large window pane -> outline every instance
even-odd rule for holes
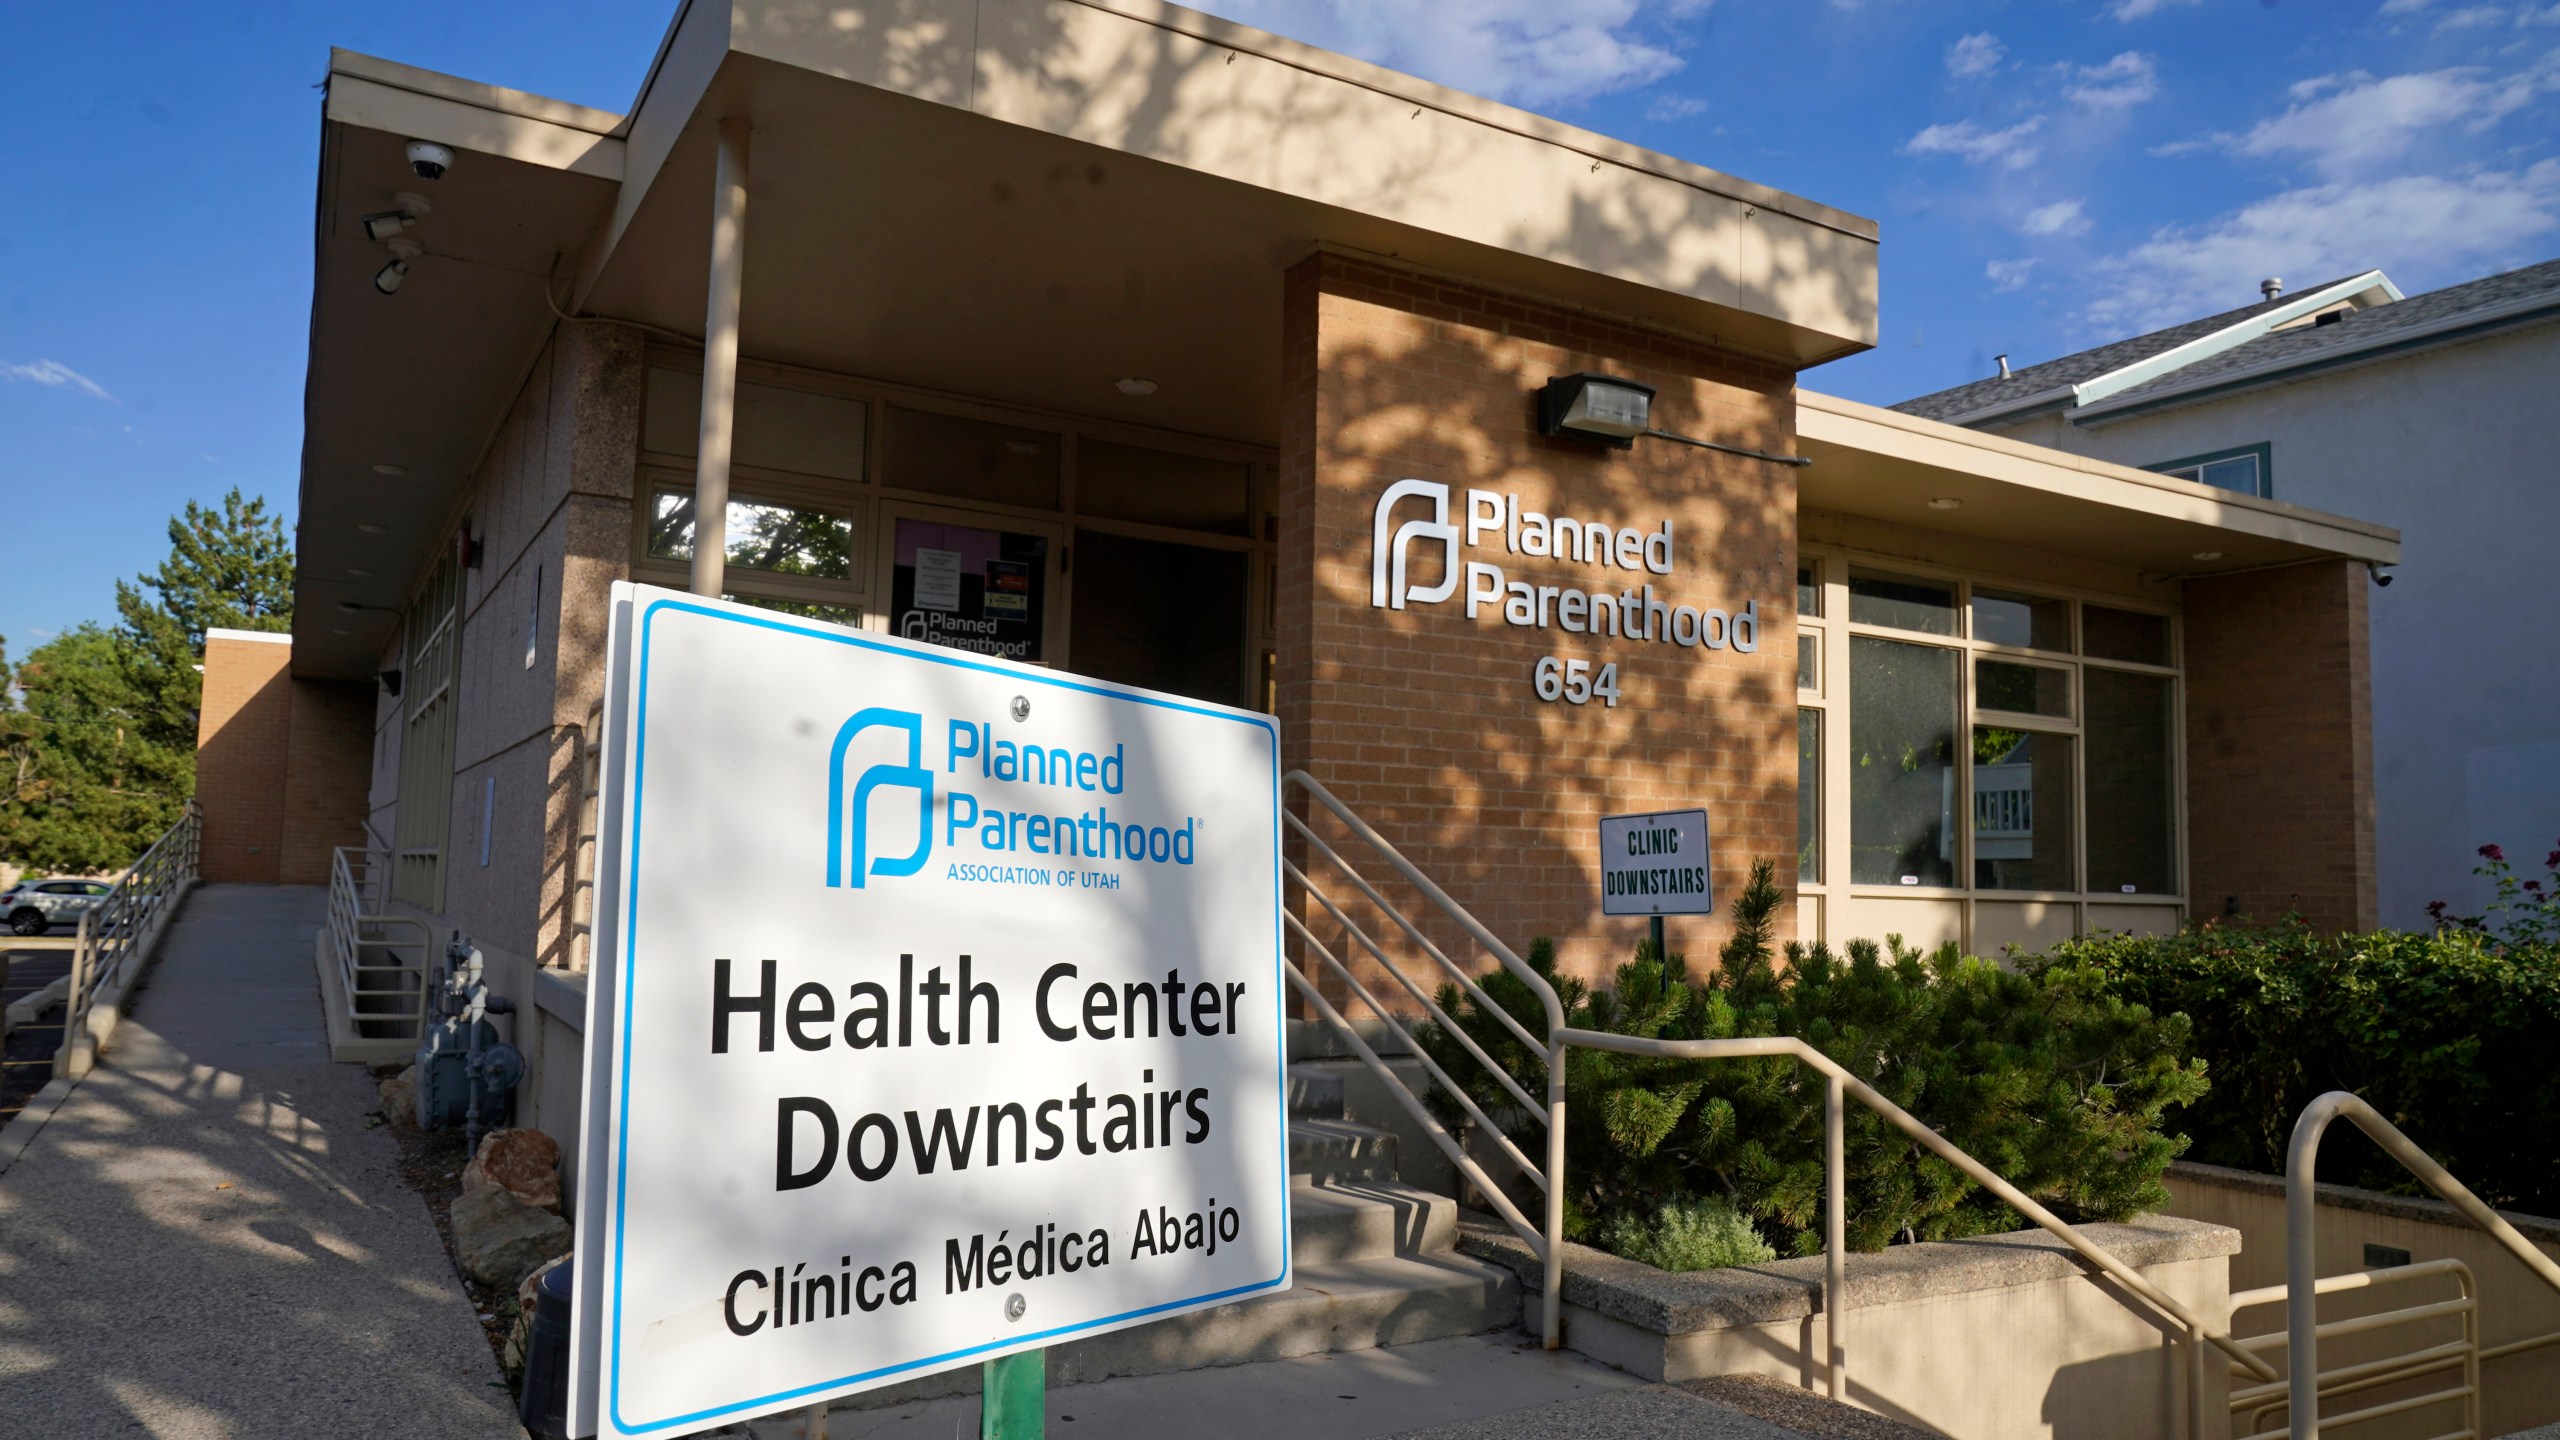
[[[2068,669],[1979,658],[1975,667],[1977,709],[2062,717],[2070,716],[2070,674]]]
[[[883,484],[943,496],[1043,509],[1058,508],[1062,442],[1057,434],[970,418],[890,406],[886,413]]]
[[[1799,709],[1799,810],[1798,814],[1799,880],[1803,883],[1821,883],[1821,738],[1822,712],[1814,709]]]
[[[1099,678],[1230,705],[1242,700],[1248,566],[1245,554],[1081,530],[1075,540],[1070,652],[1075,670]]]
[[[2161,615],[2115,609],[2092,604],[2083,606],[2084,653],[2092,657],[2166,666],[2170,663],[2169,620]]]
[[[820,579],[847,580],[853,577],[855,528],[851,518],[818,510],[734,499],[727,505],[725,543],[727,567]],[[689,562],[694,555],[695,521],[694,498],[690,490],[659,489],[653,496],[647,553],[651,558]]]
[[[1852,882],[1949,887],[1955,883],[1953,794],[1958,726],[1958,653],[1952,650],[1861,636],[1852,639],[1850,694],[1851,722]]]
[[[1956,588],[1949,582],[1867,573],[1853,573],[1849,579],[1850,617],[1853,622],[1942,635],[1956,634]]]
[[[2067,891],[2077,889],[2072,858],[2071,807],[2071,737],[1978,726],[1973,731],[1973,842],[1975,886],[1985,890]]]
[[[737,386],[733,457],[739,465],[849,480],[862,479],[868,407],[864,402],[840,396],[741,381]],[[655,367],[646,374],[642,449],[674,455],[694,455],[698,448],[701,375],[690,372]]]
[[[1993,644],[2067,652],[2071,648],[2069,602],[2061,600],[1976,587],[1971,596],[1972,638]]]
[[[754,594],[724,593],[725,600],[796,617],[812,619],[856,629],[861,628],[863,611],[860,606],[833,604]]]
[[[1250,465],[1216,460],[1089,439],[1078,441],[1076,510],[1081,514],[1238,536],[1250,535]]]
[[[2174,691],[2170,678],[2090,667],[2083,674],[2087,755],[2088,884],[2093,892],[2172,894],[2176,884],[2173,767]]]

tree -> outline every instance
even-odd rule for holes
[[[170,824],[192,793],[204,634],[214,627],[284,632],[291,626],[292,556],[280,519],[234,489],[214,509],[191,502],[168,525],[171,553],[154,571],[116,586],[117,627],[84,623],[37,648],[12,671],[0,655],[0,693],[0,853],[26,865],[56,870],[103,871],[128,865]]]
[[[281,632],[291,629],[294,561],[280,518],[269,513],[262,499],[248,500],[234,487],[214,510],[191,501],[168,524],[171,552],[155,571],[116,586],[116,603],[129,665],[136,670],[143,712],[136,721],[154,742],[193,749],[201,690],[200,666],[207,630],[217,628]]]

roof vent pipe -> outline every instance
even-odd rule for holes
[[[2008,354],[2002,353],[1996,357],[1999,371],[1999,378],[2004,379],[2013,378]]]
[[[2283,281],[2278,277],[2270,277],[2261,281],[2260,288],[2263,299],[2271,302],[2279,298],[2283,292]]]

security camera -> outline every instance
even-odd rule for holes
[[[2368,563],[2368,575],[2377,587],[2389,587],[2395,578],[2390,568],[2376,563]]]
[[[449,148],[432,142],[413,140],[406,145],[406,157],[411,168],[419,177],[429,180],[439,179],[453,163],[453,153]]]

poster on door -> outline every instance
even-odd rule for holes
[[[1035,663],[1042,663],[1047,537],[988,528],[899,518],[893,528],[892,607],[899,636],[964,651]]]

